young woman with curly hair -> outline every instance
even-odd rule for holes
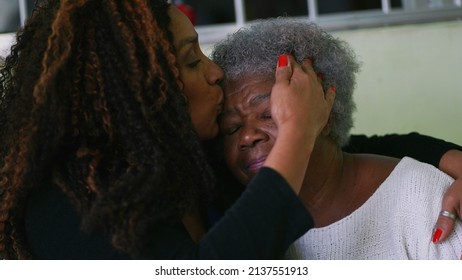
[[[276,72],[276,82],[271,99],[273,106],[272,118],[278,123],[279,136],[272,153],[259,173],[224,216],[217,220],[210,209],[216,193],[224,189],[214,181],[223,182],[223,177],[214,175],[202,141],[214,138],[218,132],[217,116],[221,111],[223,95],[219,85],[224,73],[200,51],[196,32],[185,16],[162,0],[47,0],[40,5],[17,36],[17,40],[0,73],[0,257],[7,259],[231,259],[266,259],[282,257],[289,245],[311,227],[309,214],[297,196],[316,136],[327,121],[334,94],[331,88],[324,94],[308,60],[303,66],[307,73],[290,57],[282,56]]]
[[[223,96],[219,83],[223,76],[222,70],[201,52],[194,28],[184,15],[163,0],[49,0],[38,6],[22,30],[18,32],[17,40],[1,71],[0,112],[1,146],[0,189],[0,257],[7,259],[111,259],[116,258],[185,259],[189,258],[256,259],[280,257],[290,244],[310,227],[305,216],[309,215],[296,195],[310,154],[302,143],[311,142],[327,120],[328,111],[333,102],[334,91],[324,93],[313,71],[304,72],[299,65],[283,56],[280,66],[276,72],[278,81],[272,98],[282,136],[273,158],[267,161],[265,170],[249,187],[252,191],[245,194],[211,230],[207,215],[215,183],[214,176],[200,141],[216,137],[218,132],[217,117],[222,108]],[[312,112],[312,119],[307,121],[303,113],[308,110]],[[313,130],[309,122],[320,125]]]

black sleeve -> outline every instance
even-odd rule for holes
[[[407,134],[392,134],[381,136],[373,135],[375,136],[368,137],[364,135],[352,135],[349,144],[342,149],[346,152],[353,153],[370,153],[400,158],[407,156],[414,158],[420,161],[428,163],[438,167],[441,158],[448,150],[455,149],[462,151],[462,147],[458,145],[428,136],[422,135],[414,132]]]
[[[198,244],[194,243],[181,223],[157,225],[153,231],[145,252],[138,258],[157,259],[280,259],[291,244],[314,225],[311,217],[301,201],[281,175],[270,168],[262,168],[237,201],[225,214],[208,232]],[[80,219],[76,212],[65,195],[56,187],[45,187],[34,193],[28,200],[25,216],[26,236],[33,256],[38,259],[129,259],[130,257],[114,249],[108,241],[96,234],[91,235],[83,233],[80,229]]]
[[[288,247],[292,243],[314,225],[313,220],[300,200],[281,176],[273,170],[268,168],[262,168],[237,201],[225,214],[223,218],[213,226],[203,238],[198,245],[194,244],[185,231],[171,227],[165,226],[154,235],[150,249],[152,254],[150,258],[161,259],[277,259],[282,257]]]
[[[51,184],[47,185],[31,193],[27,200],[25,212],[25,229],[28,246],[34,259],[59,260],[79,260],[88,259],[92,260],[109,259],[127,259],[130,257],[114,249],[110,243],[101,236],[96,234],[86,234],[80,228],[81,220],[75,209],[71,204],[69,200],[60,189]]]

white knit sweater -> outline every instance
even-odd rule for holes
[[[432,243],[432,231],[441,208],[442,195],[454,180],[433,166],[408,158],[403,158],[388,177],[371,197],[359,208],[348,216],[326,227],[312,229],[294,243],[289,249],[286,255],[288,259],[432,259],[459,259],[462,254],[462,229],[460,221],[456,223],[455,232],[444,242],[437,244]]]

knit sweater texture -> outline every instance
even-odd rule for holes
[[[454,179],[430,165],[405,157],[398,164],[389,176],[363,205],[346,217],[330,225],[320,228],[313,228],[295,242],[288,250],[286,255],[288,259],[439,259],[459,259],[462,253],[462,229],[460,220],[456,221],[455,230],[447,240],[438,244],[434,244],[431,239],[434,226],[440,210],[443,195]]]

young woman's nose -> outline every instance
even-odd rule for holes
[[[239,149],[244,150],[248,148],[255,147],[257,144],[266,142],[268,139],[268,135],[257,127],[253,126],[252,127],[248,126],[248,127],[241,128],[239,143]]]
[[[208,62],[207,68],[206,72],[207,71],[206,75],[208,83],[212,85],[218,84],[223,80],[224,76],[224,71],[215,63],[211,60],[207,58]]]

